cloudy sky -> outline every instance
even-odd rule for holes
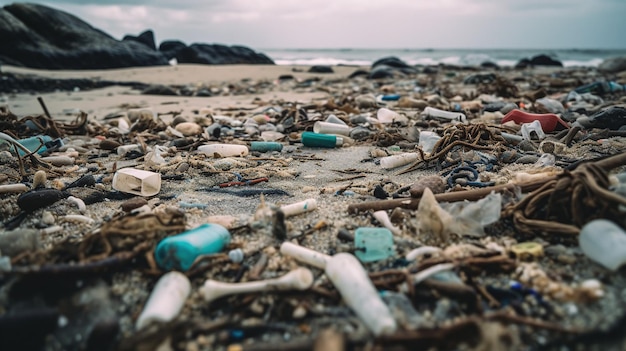
[[[626,48],[626,20],[626,0],[352,0],[83,0],[48,0],[39,3],[69,12],[119,39],[128,33],[137,34],[148,28],[153,29],[158,43],[168,39],[179,39],[189,44],[195,42],[247,45],[254,48],[435,48]],[[15,2],[0,0],[0,6]]]

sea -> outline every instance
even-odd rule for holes
[[[349,65],[366,66],[383,57],[394,56],[411,65],[432,65],[445,64],[463,66],[477,66],[484,62],[489,61],[495,63],[501,67],[514,66],[520,59],[532,57],[541,54],[545,54],[562,62],[565,67],[596,67],[607,58],[626,55],[626,49],[371,49],[351,48],[329,49],[277,49],[258,49],[274,60],[277,65]]]

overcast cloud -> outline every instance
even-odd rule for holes
[[[147,28],[155,31],[157,43],[170,39],[178,39],[188,43],[198,42],[246,45],[255,48],[505,48],[626,48],[626,22],[622,19],[626,12],[626,0],[397,0],[375,1],[351,0],[169,0],[48,0],[39,3],[74,14],[94,26],[120,39],[126,34],[138,34]],[[0,6],[13,2],[0,0]]]

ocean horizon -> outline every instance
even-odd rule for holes
[[[503,67],[511,67],[524,58],[529,58],[541,54],[545,54],[562,62],[565,67],[596,67],[607,58],[626,55],[626,49],[445,49],[411,48],[386,49],[374,48],[370,49],[358,48],[267,48],[258,50],[269,56],[277,65],[345,65],[368,66],[382,57],[395,56],[411,65],[432,65],[445,64],[463,66],[478,66],[484,62],[491,62]]]

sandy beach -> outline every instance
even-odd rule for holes
[[[155,271],[147,258],[163,235],[143,232],[125,241],[114,241],[109,255],[130,251],[128,244],[150,246],[119,267],[96,273],[86,270],[77,277],[61,274],[54,278],[82,285],[84,289],[59,288],[61,305],[70,301],[83,301],[63,308],[66,316],[88,308],[90,312],[49,336],[46,350],[61,350],[89,339],[95,325],[105,320],[118,320],[119,330],[113,349],[137,349],[168,345],[177,350],[224,350],[311,349],[320,331],[330,328],[342,333],[349,348],[365,349],[374,342],[383,350],[401,346],[403,339],[437,349],[450,349],[446,341],[458,326],[460,349],[529,349],[552,345],[579,345],[578,335],[590,335],[595,345],[618,345],[622,341],[597,337],[597,330],[610,331],[618,325],[626,305],[626,277],[590,261],[571,237],[536,231],[531,235],[498,211],[496,222],[480,227],[484,235],[470,236],[458,230],[439,240],[425,218],[436,219],[440,210],[417,209],[420,197],[410,198],[408,188],[429,176],[438,176],[447,193],[466,194],[515,182],[518,172],[553,177],[579,160],[623,154],[625,138],[592,139],[592,129],[573,135],[569,145],[553,153],[554,162],[541,166],[540,140],[534,140],[525,148],[502,137],[501,132],[521,136],[520,125],[501,126],[504,113],[486,112],[484,107],[497,102],[527,106],[527,112],[546,113],[529,97],[537,91],[558,102],[577,86],[584,75],[601,77],[596,71],[559,68],[491,71],[433,68],[434,73],[423,72],[391,79],[369,80],[363,77],[347,79],[352,72],[369,67],[334,66],[332,74],[306,73],[310,66],[228,65],[223,66],[187,65],[90,71],[52,71],[3,66],[1,72],[57,79],[75,78],[169,86],[174,90],[207,88],[212,97],[148,95],[130,87],[112,86],[100,89],[1,95],[0,102],[20,118],[44,113],[36,97],[41,96],[55,122],[71,122],[80,110],[88,113],[87,133],[67,134],[66,150],[52,155],[72,154],[73,164],[51,167],[45,187],[59,189],[85,175],[94,175],[98,184],[67,190],[76,198],[115,193],[111,180],[118,169],[129,167],[159,173],[163,179],[158,195],[146,197],[149,210],[164,219],[169,210],[182,211],[186,230],[214,220],[231,228],[232,241],[221,253],[207,258],[208,265],[190,275],[191,293],[172,323],[156,323],[139,333],[134,326],[163,270]],[[339,233],[353,235],[358,227],[383,227],[383,220],[373,218],[374,210],[348,212],[349,206],[392,200],[393,194],[407,197],[386,208],[393,234],[394,251],[384,259],[362,264],[369,273],[386,272],[376,283],[380,290],[399,290],[410,272],[414,273],[439,264],[452,262],[451,276],[427,279],[431,284],[411,286],[411,298],[422,319],[416,322],[398,312],[398,333],[385,337],[372,335],[342,300],[324,272],[279,253],[282,242],[290,242],[328,254],[355,252],[355,243],[338,237]],[[35,253],[13,261],[14,268],[64,260],[54,249],[67,240],[76,243],[98,234],[107,224],[134,217],[121,210],[122,199],[109,198],[88,204],[82,212],[66,198],[30,212],[17,228],[48,228],[59,225],[62,229],[43,237]],[[207,279],[229,282],[276,278],[300,266],[313,271],[313,288],[302,292],[264,293],[225,297],[209,304],[202,299],[201,287]],[[381,167],[381,158],[406,153],[419,154],[419,132],[432,131],[441,136],[456,132],[464,146],[441,151],[443,156],[405,172],[410,163],[389,170]],[[261,131],[283,132],[275,140],[282,144],[282,151],[265,153],[250,151],[246,157],[215,158],[197,151],[200,145],[219,143],[247,145],[263,139]],[[304,147],[300,135],[333,114],[350,127],[342,148]],[[277,237],[277,206],[269,214],[258,212],[263,190],[268,205],[280,206],[315,198],[316,209],[286,218],[281,236]],[[461,181],[448,186],[450,173],[465,161],[473,161],[477,178],[474,188]],[[465,125],[423,115],[427,107],[453,111],[455,104],[464,106]],[[0,165],[3,185],[21,181],[16,158],[5,152]],[[608,106],[624,106],[623,91],[587,105],[589,115]],[[17,194],[9,194],[0,201],[4,223],[18,215]],[[145,109],[154,113],[154,123],[140,129],[139,120],[131,120],[130,110]],[[493,74],[502,79],[488,84],[462,84],[468,75]],[[412,249],[438,245],[438,251],[410,261],[404,258]],[[541,247],[541,254],[516,255],[517,244],[531,242]],[[520,188],[504,190],[502,208],[515,204]],[[451,215],[444,224],[485,216],[480,205],[474,215]],[[564,131],[546,131],[550,140],[562,144],[575,117]],[[77,265],[95,261],[103,249],[94,243],[87,260],[71,259]],[[102,140],[119,146],[137,144],[134,154],[119,154]],[[233,263],[224,255],[237,247],[244,251],[243,263]],[[207,135],[205,131],[216,120],[225,125],[219,138]],[[262,182],[250,186],[220,187],[225,183],[264,178]],[[381,122],[379,112],[383,107],[397,112],[392,123]],[[490,348],[490,335],[503,336],[511,344]],[[428,341],[410,330],[440,330]],[[199,133],[180,135],[182,122],[198,128]],[[28,164],[27,184],[32,185],[37,167]],[[261,265],[262,255],[268,260],[257,278],[248,276]],[[67,215],[82,215],[92,220],[79,221],[67,219]],[[462,333],[482,335],[478,346],[471,343],[477,340]],[[128,130],[122,130],[120,118],[128,118]],[[396,94],[409,100],[381,99]],[[152,158],[158,148],[163,161]],[[244,128],[254,119],[253,131]],[[475,136],[472,127],[484,128]],[[514,85],[511,95],[501,94]],[[352,133],[359,128],[365,136]],[[294,79],[277,79],[290,74]],[[524,287],[512,290],[513,283]]]

